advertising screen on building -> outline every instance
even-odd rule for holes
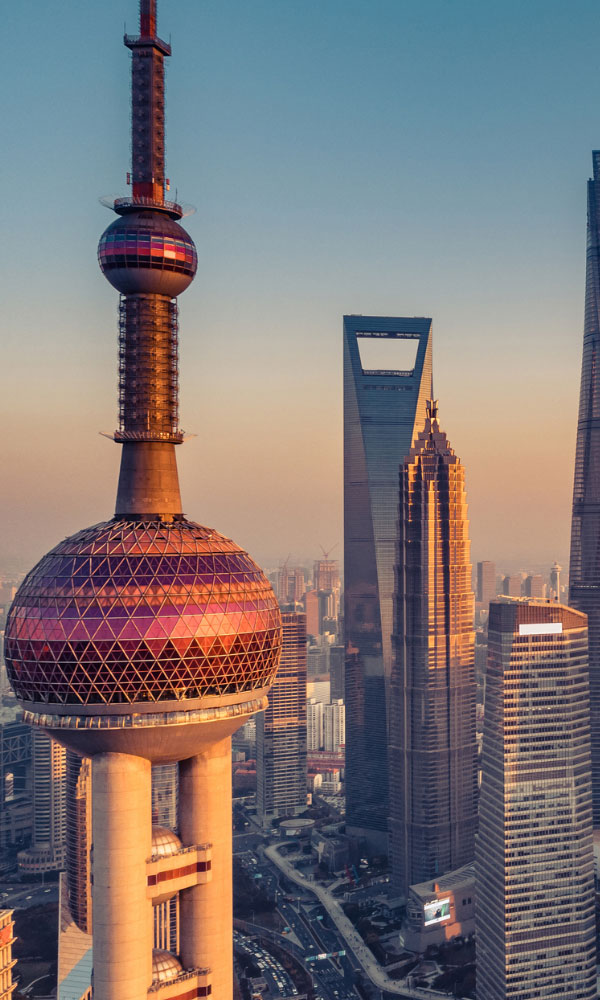
[[[434,900],[424,905],[424,926],[428,926],[450,918],[450,898]]]

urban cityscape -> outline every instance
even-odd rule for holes
[[[570,510],[544,534],[542,507],[527,504],[524,470],[491,453],[508,491],[522,492],[520,509],[491,494],[492,528],[486,535],[472,498],[455,401],[466,389],[444,374],[443,305],[433,293],[428,316],[413,316],[413,300],[392,290],[358,314],[351,299],[335,318],[337,370],[328,376],[343,383],[341,435],[335,439],[344,515],[336,529],[327,490],[319,491],[318,439],[308,449],[315,478],[291,478],[286,503],[270,504],[271,483],[304,461],[296,430],[305,415],[281,404],[264,439],[255,411],[265,404],[281,346],[253,372],[246,402],[233,398],[248,361],[237,340],[216,337],[185,310],[211,268],[203,228],[170,179],[212,113],[183,108],[187,83],[200,71],[190,39],[171,36],[170,17],[196,24],[197,11],[162,0],[114,0],[127,22],[96,29],[91,9],[85,43],[112,80],[86,98],[71,81],[55,112],[68,116],[83,101],[113,102],[116,127],[99,142],[90,111],[80,110],[78,142],[92,148],[100,177],[120,162],[121,191],[101,198],[105,224],[80,243],[108,283],[89,311],[112,352],[110,369],[86,354],[73,377],[69,414],[74,436],[49,457],[73,504],[22,536],[10,527],[0,566],[0,1000],[235,1000],[440,1000],[448,996],[487,1000],[593,1000],[600,996],[600,344],[600,150],[588,148],[587,257],[581,280],[584,343],[572,317],[569,349],[581,371],[569,469],[546,462],[542,487],[550,495],[569,476]],[[101,431],[102,459],[79,454],[78,426],[95,415],[97,395],[116,428]],[[228,536],[236,509],[265,522],[270,546],[258,554]],[[552,434],[536,395],[536,413],[523,416],[519,432],[536,477],[535,453]],[[197,440],[179,421],[189,398],[205,409]],[[34,492],[40,510],[53,510],[52,479],[44,465]],[[531,521],[531,545],[513,546],[515,508]],[[48,294],[42,275],[23,259],[31,298]],[[64,401],[41,388],[49,430]],[[466,399],[472,425],[486,438],[485,409]],[[301,532],[296,530],[297,509],[309,493],[316,498]],[[74,217],[90,188],[79,179],[68,209]],[[52,352],[70,354],[56,321]],[[275,479],[252,470],[266,452]],[[24,440],[17,465],[36,464]],[[201,164],[183,175],[201,188]],[[583,246],[583,182],[573,178],[579,196]],[[248,352],[263,349],[250,328]],[[175,97],[165,80],[176,64]],[[218,198],[198,214],[219,212]],[[247,44],[268,44],[257,31]]]

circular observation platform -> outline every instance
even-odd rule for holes
[[[116,518],[84,530],[62,541],[38,563],[21,584],[9,613],[5,635],[5,657],[9,679],[30,723],[43,727],[63,744],[89,756],[102,752],[124,752],[146,757],[155,763],[179,760],[198,752],[200,746],[233,732],[249,715],[262,709],[277,667],[281,645],[280,612],[270,584],[256,563],[234,542],[215,531],[184,519],[172,522]]]
[[[171,298],[178,296],[189,286],[197,271],[197,255],[194,242],[184,228],[176,221],[152,209],[144,210],[135,205],[129,213],[117,218],[104,232],[100,239],[98,247],[98,259],[100,267],[108,281],[123,294],[156,294]]]

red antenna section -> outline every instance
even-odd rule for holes
[[[140,0],[140,36],[153,37],[156,35],[156,24],[157,20],[156,13],[156,0]]]

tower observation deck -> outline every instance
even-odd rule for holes
[[[180,224],[181,207],[165,199],[164,60],[171,48],[157,36],[156,0],[140,0],[140,35],[124,37],[132,56],[132,195],[113,201],[117,218],[101,236],[98,252],[100,268],[119,293],[119,412],[114,439],[122,449],[115,517],[70,536],[45,555],[24,580],[10,609],[5,636],[5,657],[10,681],[29,721],[78,754],[92,758],[94,1000],[141,1000],[161,985],[163,1000],[205,996],[232,997],[231,787],[230,736],[248,716],[264,708],[281,652],[281,619],[272,587],[252,558],[230,539],[183,516],[174,448],[184,440],[178,421],[177,298],[192,282],[198,262],[193,241]],[[169,880],[152,854],[150,765],[180,762],[180,844]],[[152,955],[152,905],[177,894],[180,908],[180,956]]]

